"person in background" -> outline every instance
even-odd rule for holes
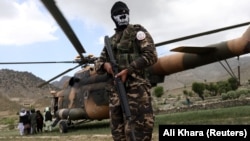
[[[35,111],[35,109],[31,109],[30,119],[31,127],[31,132],[29,133],[33,134],[36,134],[37,132],[37,115]]]
[[[116,26],[115,30],[115,34],[110,37],[111,47],[117,64],[118,70],[118,74],[114,74],[106,48],[103,49],[99,58],[96,62],[96,69],[98,73],[103,73],[107,72],[110,76],[115,78],[117,77],[121,79],[124,84],[126,90],[129,107],[131,114],[131,120],[130,124],[126,120],[122,110],[121,103],[118,93],[113,82],[111,85],[109,98],[110,118],[110,123],[113,140],[118,141],[129,141],[133,140],[133,136],[131,131],[134,130],[135,137],[137,141],[151,141],[154,124],[154,115],[151,101],[152,99],[150,90],[151,86],[149,81],[146,76],[147,75],[146,68],[147,68],[157,62],[158,57],[157,56],[156,50],[153,39],[149,33],[142,25],[138,24],[129,24],[129,18],[130,10],[124,2],[119,1],[115,2],[111,9],[111,17],[114,22]]]
[[[31,125],[30,124],[30,111],[28,110],[26,110],[26,113],[23,117],[24,132],[25,136],[26,135],[30,134]]]
[[[44,119],[45,126],[44,130],[45,132],[50,131],[52,131],[52,116],[51,111],[49,107],[47,107],[45,108]]]
[[[44,120],[42,113],[41,114],[40,110],[38,110],[36,111],[37,117],[36,116],[37,120],[37,133],[40,133],[38,132],[42,133],[43,132]]]
[[[19,121],[18,126],[19,132],[21,136],[24,135],[24,124],[23,124],[26,113],[26,110],[25,109],[21,109],[19,113],[18,112],[19,117]]]

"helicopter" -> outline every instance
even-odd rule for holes
[[[109,119],[108,95],[107,86],[107,81],[113,81],[105,74],[100,75],[96,73],[93,65],[97,57],[91,56],[83,56],[82,54],[86,52],[74,33],[69,24],[57,6],[54,0],[41,0],[41,1],[57,22],[75,48],[79,55],[74,61],[62,62],[63,63],[77,63],[78,65],[63,72],[38,86],[38,87],[42,87],[47,84],[66,73],[75,69],[75,68],[82,67],[82,69],[74,74],[65,84],[62,90],[58,91],[51,91],[51,95],[53,96],[53,108],[56,119],[53,125],[59,124],[60,133],[66,133],[71,126],[75,124],[89,122],[89,121]],[[177,52],[173,54],[159,57],[157,63],[147,69],[150,75],[148,77],[153,87],[164,81],[164,77],[171,74],[211,63],[250,53],[250,26],[241,37],[223,42],[202,47],[190,46],[183,46],[175,48],[169,51]],[[243,23],[226,27],[179,38],[158,43],[155,44],[156,47],[171,43],[189,39],[206,35],[243,26],[248,26],[250,22]],[[39,62],[19,62],[22,63],[39,63]],[[47,62],[40,62],[43,63]]]

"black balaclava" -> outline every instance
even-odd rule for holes
[[[111,11],[111,17],[115,24],[117,29],[120,30],[122,30],[126,28],[129,23],[129,10],[126,4],[120,1],[117,2],[112,6]]]

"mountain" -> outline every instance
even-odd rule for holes
[[[22,106],[24,106],[24,104],[32,104],[30,105],[38,104],[43,105],[43,103],[50,104],[51,99],[45,98],[52,95],[50,95],[50,90],[58,90],[58,88],[50,84],[42,87],[43,88],[40,88],[36,87],[40,84],[45,82],[45,81],[29,72],[23,72],[6,69],[1,69],[0,72],[0,96],[1,96],[0,107],[2,106],[1,103],[5,103],[7,98],[8,99],[21,105]]]

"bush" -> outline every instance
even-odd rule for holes
[[[235,99],[239,98],[241,94],[239,92],[235,91],[230,91],[226,93],[223,93],[221,94],[222,100]]]
[[[158,86],[154,88],[154,94],[157,98],[161,97],[164,93],[163,87],[162,86]]]
[[[240,95],[246,95],[250,92],[246,89],[240,89],[236,91],[238,92],[237,93]]]
[[[235,99],[239,97],[235,91],[229,91],[230,92],[227,92],[229,100],[230,99]]]
[[[222,93],[221,96],[222,100],[227,100],[228,99],[228,95],[226,93]]]

